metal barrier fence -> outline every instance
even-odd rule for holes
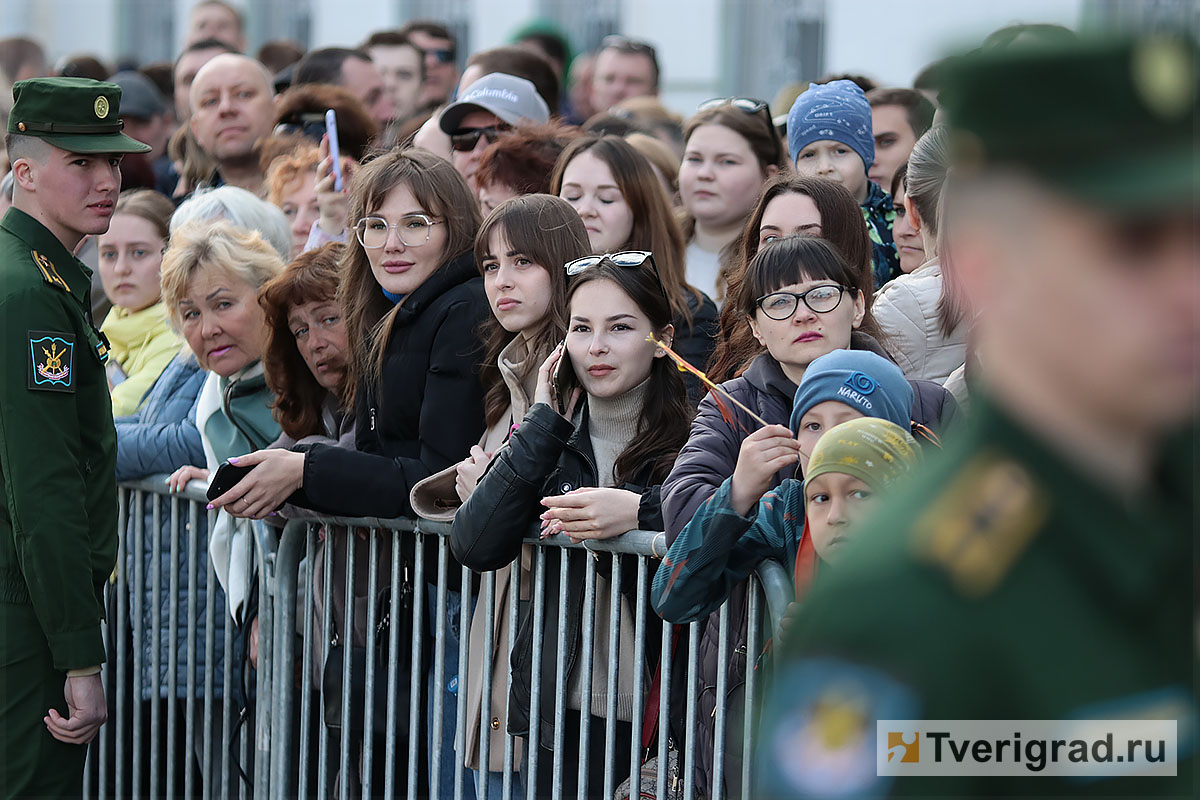
[[[273,528],[258,522],[239,545],[256,566],[258,636],[257,669],[247,667],[247,635],[228,621],[207,549],[207,531],[217,520],[196,484],[174,496],[160,476],[121,486],[121,544],[105,633],[110,655],[103,672],[110,717],[90,751],[84,797],[443,797],[464,798],[563,797],[614,797],[617,785],[628,778],[636,798],[645,759],[656,756],[655,797],[695,797],[707,793],[696,781],[697,735],[683,735],[676,754],[668,722],[674,713],[682,733],[699,731],[697,658],[703,623],[687,626],[686,646],[649,606],[649,581],[666,548],[663,534],[635,530],[613,540],[575,545],[562,536],[528,539],[511,567],[481,575],[450,567],[449,525],[403,520],[320,518]],[[737,775],[724,775],[727,738],[737,737],[740,752],[752,753],[758,703],[764,681],[757,666],[765,644],[791,598],[792,583],[781,565],[766,561],[747,584],[744,694],[744,718],[727,720],[726,698],[737,692],[728,669],[735,646],[729,602],[721,608],[713,720],[713,797],[750,785],[752,758],[741,759]],[[503,720],[515,709],[510,654],[518,647],[532,666],[522,711],[531,720],[526,737],[509,734]],[[642,749],[642,728],[650,703],[656,703],[660,733],[649,753]],[[633,685],[629,703],[619,703],[620,682]],[[467,768],[467,753],[486,770],[478,776]],[[524,620],[531,635],[525,643],[515,635]],[[546,652],[553,653],[553,670],[542,669]],[[479,728],[468,743],[468,719]]]

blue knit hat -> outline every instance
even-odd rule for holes
[[[898,366],[889,360],[870,351],[854,350],[835,350],[812,361],[806,370],[795,396],[793,410],[790,417],[790,428],[797,433],[803,415],[818,403],[831,400],[840,402],[861,412],[865,416],[885,419],[907,430],[911,427],[911,414],[914,397],[913,389]]]
[[[808,89],[799,95],[788,114],[787,129],[789,152],[794,161],[803,148],[815,141],[832,140],[846,144],[860,156],[864,164],[864,171],[869,170],[875,157],[871,108],[861,88],[850,80],[838,80],[825,84],[810,84]]]

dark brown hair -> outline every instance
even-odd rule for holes
[[[442,265],[471,250],[480,221],[478,204],[465,181],[449,162],[424,149],[392,149],[362,166],[356,173],[351,183],[347,218],[350,224],[381,207],[391,189],[406,185],[424,212],[445,221],[447,239],[442,256]],[[375,278],[365,251],[355,238],[350,238],[339,264],[338,301],[345,315],[350,356],[347,360],[347,384],[343,399],[344,408],[352,408],[358,387],[369,385],[379,387],[384,353],[398,309],[385,298]]]
[[[664,189],[648,160],[624,139],[614,136],[582,136],[570,144],[562,153],[551,177],[551,193],[561,195],[565,170],[573,159],[586,151],[604,163],[612,173],[618,189],[631,211],[633,222],[629,240],[623,247],[653,252],[673,313],[673,318],[682,320],[690,327],[692,319],[685,293],[690,293],[699,301],[700,291],[686,283],[685,244]]]
[[[871,243],[861,208],[844,187],[829,180],[785,174],[775,177],[767,185],[747,220],[727,274],[728,296],[732,300],[739,293],[747,265],[759,252],[760,242],[759,230],[767,207],[776,197],[792,194],[806,195],[813,200],[821,219],[821,238],[830,242],[851,268],[855,277],[849,284],[862,294],[869,313],[873,292],[873,276],[871,268]],[[710,361],[709,376],[719,382],[735,377],[763,350],[745,322],[745,316],[731,300],[720,311],[717,343]],[[864,317],[865,332],[875,335],[879,330]]]
[[[536,370],[564,336],[567,281],[563,267],[567,262],[588,255],[590,250],[586,228],[573,207],[559,198],[546,194],[531,194],[510,199],[498,206],[482,223],[475,240],[475,258],[481,273],[486,276],[487,261],[500,255],[490,252],[492,234],[500,233],[512,250],[521,253],[550,275],[551,296],[546,318],[539,330],[527,335],[528,355],[524,362],[527,370]],[[493,314],[482,325],[481,338],[486,344],[486,355],[480,370],[480,379],[485,391],[485,419],[489,427],[497,423],[511,404],[510,394],[498,367],[499,354],[517,335],[503,328]]]
[[[902,107],[905,111],[907,122],[915,138],[920,138],[932,125],[935,109],[932,103],[920,92],[914,89],[900,88],[877,88],[868,92],[866,96],[872,108],[891,105]]]
[[[554,67],[546,57],[529,49],[513,46],[505,46],[477,52],[471,55],[467,62],[467,67],[476,66],[482,70],[483,75],[494,73],[504,73],[529,80],[548,107],[551,117],[557,117],[559,109],[560,80]]]
[[[300,353],[288,319],[291,310],[300,304],[335,300],[338,280],[338,261],[346,245],[339,242],[332,242],[297,256],[282,273],[265,284],[259,291],[258,300],[264,311],[268,328],[267,342],[262,358],[267,385],[275,395],[274,415],[285,434],[297,440],[307,436],[326,433],[322,427],[322,409],[329,392],[319,383]]]
[[[257,52],[256,58],[274,74],[293,64],[297,63],[303,56],[305,52],[303,48],[295,42],[289,39],[276,39],[264,43]]]
[[[543,125],[522,125],[504,134],[492,145],[486,148],[476,168],[475,179],[478,186],[502,185],[510,188],[518,194],[550,194],[550,178],[560,154],[579,133],[578,129],[553,124]]]
[[[361,162],[378,132],[378,127],[359,99],[345,89],[337,86],[315,83],[294,85],[277,98],[275,104],[275,126],[284,123],[303,125],[306,115],[315,115],[314,119],[323,118],[326,110],[333,109],[336,115],[339,144],[341,153]]]
[[[636,469],[649,460],[654,463],[650,480],[652,485],[665,479],[688,435],[692,414],[681,374],[670,359],[666,356],[653,359],[644,400],[637,424],[637,434],[615,460],[613,476],[617,485],[636,479]],[[627,294],[648,318],[652,328],[659,335],[672,321],[672,311],[659,287],[659,281],[647,264],[637,268],[620,267],[605,258],[597,266],[587,269],[571,281],[567,298],[568,314],[571,299],[582,286],[597,280],[610,280]]]

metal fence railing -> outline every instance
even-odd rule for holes
[[[209,557],[207,532],[216,521],[197,483],[172,496],[159,476],[120,487],[121,550],[109,595],[104,677],[110,718],[89,753],[85,797],[479,797],[573,796],[613,798],[620,782],[648,780],[661,798],[709,795],[696,779],[700,746],[713,750],[713,797],[725,786],[750,786],[752,758],[738,759],[737,775],[724,775],[726,742],[736,736],[740,752],[751,753],[763,678],[758,657],[791,598],[792,584],[782,566],[766,561],[747,584],[745,602],[721,607],[715,686],[701,687],[697,668],[702,622],[677,629],[658,618],[649,605],[649,585],[666,546],[663,534],[635,530],[615,539],[574,546],[565,537],[529,538],[512,566],[480,575],[451,564],[449,525],[403,520],[317,518],[275,526],[255,522],[237,545],[253,569],[257,632],[257,668],[250,666],[250,626],[232,624]],[[701,744],[698,693],[715,691],[714,739]],[[649,706],[656,707],[660,733],[647,753],[641,740]],[[725,698],[744,692],[744,715],[727,720]],[[727,666],[736,657],[747,658],[744,686],[737,686]],[[504,721],[514,715],[530,720],[526,736],[512,735]],[[511,664],[514,649],[529,674],[515,689]],[[746,620],[731,619],[730,607],[745,608]],[[657,757],[657,770],[643,771],[646,758]],[[745,628],[744,645],[732,632]]]

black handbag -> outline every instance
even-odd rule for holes
[[[374,631],[374,679],[372,731],[374,735],[384,735],[387,725],[388,667],[392,660],[388,656],[391,625],[398,625],[397,694],[397,720],[407,719],[410,706],[411,647],[413,626],[412,587],[406,580],[399,588],[399,620],[391,617],[391,589],[385,589],[378,598],[379,621]],[[344,665],[347,649],[350,654],[350,735],[363,734],[365,717],[367,648],[363,646],[347,646],[335,636],[323,666],[321,690],[324,726],[332,730],[342,730],[342,711]],[[407,723],[398,726],[402,735],[407,735]]]

